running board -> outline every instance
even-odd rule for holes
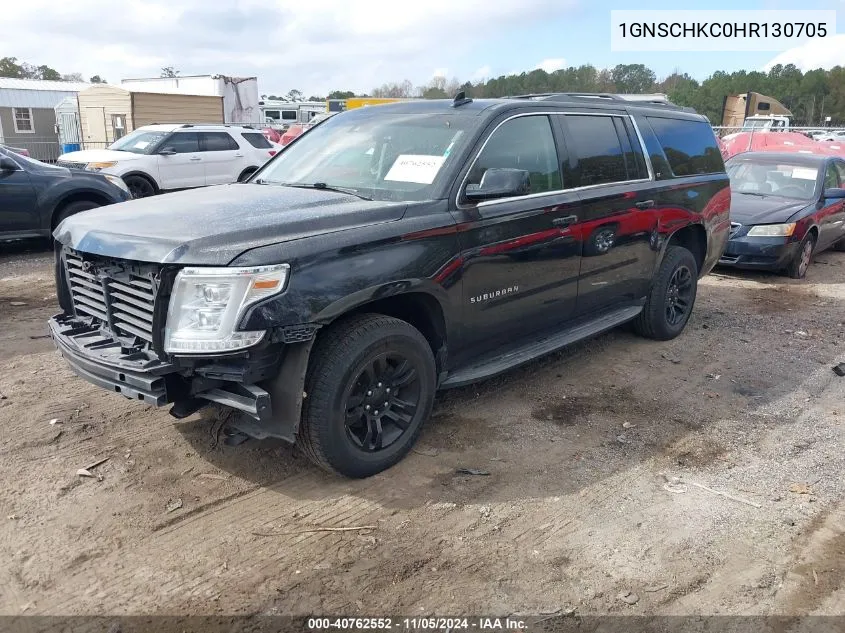
[[[553,352],[581,340],[594,336],[618,326],[636,317],[642,310],[642,306],[630,306],[607,313],[598,318],[553,334],[532,340],[517,347],[479,360],[470,365],[451,372],[440,386],[441,389],[459,387],[486,379]]]

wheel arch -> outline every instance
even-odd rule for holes
[[[685,248],[693,254],[697,264],[699,277],[702,277],[702,270],[707,254],[707,232],[703,225],[696,223],[690,223],[676,230],[668,236],[663,245],[655,270],[659,268],[665,256],[667,249],[671,246],[680,246]]]
[[[242,170],[238,177],[237,182],[241,182],[256,172],[259,168],[259,166],[248,166]]]
[[[140,177],[144,178],[150,182],[154,189],[156,194],[160,193],[161,188],[156,178],[155,178],[147,172],[140,170],[133,170],[119,176],[125,181],[127,178],[134,177]]]
[[[52,205],[49,216],[51,233],[56,228],[58,216],[65,207],[76,202],[89,201],[97,203],[101,206],[105,206],[112,203],[110,199],[102,193],[92,190],[74,190],[66,193],[59,197]]]

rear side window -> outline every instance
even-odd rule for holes
[[[646,167],[639,141],[635,139],[623,117],[609,116],[585,115],[565,115],[568,132],[568,147],[577,158],[578,185],[587,186],[628,181],[647,177]]]
[[[227,151],[240,149],[237,143],[227,132],[201,132],[200,137],[203,144],[203,151]]]
[[[554,138],[548,116],[534,115],[514,118],[502,124],[489,138],[468,176],[467,184],[479,184],[485,171],[490,168],[509,168],[527,170],[529,174],[531,193],[542,193],[562,189],[559,163]]]
[[[701,174],[719,173],[724,171],[724,163],[711,126],[707,122],[655,117],[646,117],[654,132],[665,154],[672,172],[676,176],[687,176]]]
[[[267,140],[263,134],[256,132],[242,133],[243,138],[251,145],[256,148],[265,149],[272,147],[271,143]]]

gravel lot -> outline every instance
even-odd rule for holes
[[[45,336],[45,320],[56,311],[50,252],[34,244],[0,244],[0,473],[0,611],[4,614],[133,614],[138,613],[416,615],[542,613],[573,609],[580,614],[845,614],[845,430],[845,383],[830,367],[845,358],[845,253],[823,253],[801,283],[780,276],[718,272],[702,281],[695,313],[685,333],[674,341],[655,344],[619,330],[480,385],[443,394],[415,452],[394,469],[364,481],[339,480],[318,471],[283,442],[250,442],[234,448],[215,442],[215,416],[201,414],[177,423],[166,413],[97,389],[72,375]],[[319,527],[376,526],[372,529],[342,532],[306,531]],[[106,458],[87,479],[76,470]],[[457,475],[458,468],[482,469],[489,475]]]

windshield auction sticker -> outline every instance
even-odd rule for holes
[[[653,51],[784,51],[806,41],[829,38],[836,34],[836,10],[613,10],[611,14],[611,52]]]
[[[414,155],[405,154],[399,155],[383,179],[387,181],[397,181],[424,184],[431,184],[445,161],[446,156],[424,155]]]

